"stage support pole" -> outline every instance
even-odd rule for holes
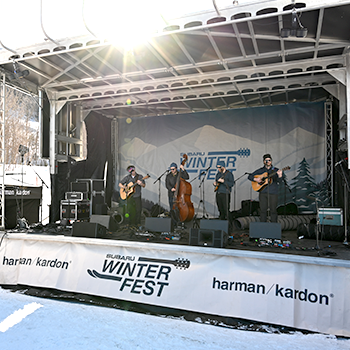
[[[50,153],[49,151],[50,157],[50,174],[56,174],[57,171],[56,166],[56,134],[55,130],[56,118],[56,103],[55,94],[52,96],[50,96]]]

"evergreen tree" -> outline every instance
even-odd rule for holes
[[[310,175],[309,164],[304,157],[298,168],[297,176],[292,179],[292,190],[293,200],[297,205],[300,212],[310,211],[314,211],[314,200],[308,196],[313,195],[310,197],[315,197],[316,185],[313,178]]]

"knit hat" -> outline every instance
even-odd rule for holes
[[[218,161],[217,164],[217,166],[225,167],[225,162],[223,161]]]
[[[264,155],[263,156],[263,160],[265,160],[267,158],[273,159],[272,158],[270,154],[266,154]]]
[[[170,165],[170,168],[177,168],[177,164],[174,162],[173,161]]]

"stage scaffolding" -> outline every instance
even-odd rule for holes
[[[1,225],[0,229],[3,230],[5,229],[5,86],[6,88],[5,81],[5,74],[2,73],[0,76],[0,121],[1,125],[0,130],[0,165],[2,170],[1,175],[1,189],[0,202],[1,210],[0,215],[1,221]]]
[[[326,143],[325,147],[326,147],[326,177],[328,193],[330,201],[331,206],[334,206],[334,183],[333,164],[334,166],[333,157],[333,137],[332,114],[332,102],[327,101],[325,104],[325,125]]]

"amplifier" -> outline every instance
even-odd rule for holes
[[[65,195],[65,199],[68,200],[73,200],[77,201],[86,200],[88,199],[88,193],[84,192],[66,192]]]
[[[89,219],[90,215],[90,201],[75,201],[61,200],[60,207],[60,219],[63,220],[63,219],[82,220]]]
[[[343,226],[343,212],[341,208],[319,208],[318,211],[318,216],[320,224],[323,225]]]

